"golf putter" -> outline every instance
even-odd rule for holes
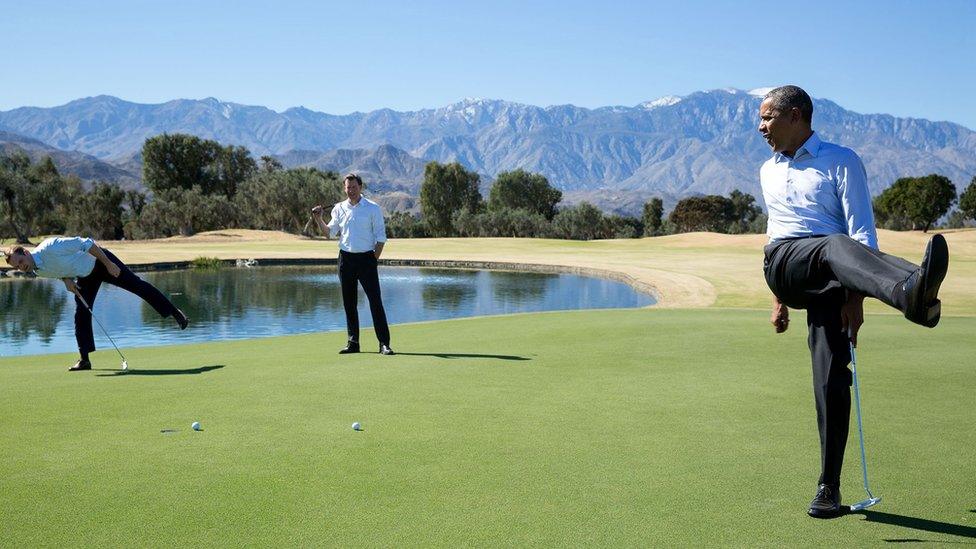
[[[863,485],[868,497],[850,506],[850,511],[853,512],[865,509],[880,503],[882,498],[880,496],[876,497],[872,494],[869,485],[862,421],[862,417],[860,405],[859,388],[855,351],[852,340],[849,344],[850,349],[856,412],[860,445],[862,474],[863,476]]]
[[[89,312],[104,334],[109,340],[119,355],[122,359],[121,368],[124,372],[128,370],[128,365],[126,359],[114,341],[100,322],[94,315],[92,310],[80,293],[76,293],[76,295],[79,300]]]

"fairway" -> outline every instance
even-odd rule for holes
[[[644,546],[659,545],[864,546],[899,541],[976,542],[974,368],[976,318],[946,317],[935,331],[917,327],[894,315],[868,315],[858,353],[872,487],[885,500],[870,511],[826,522],[807,518],[805,511],[815,489],[819,452],[802,311],[787,335],[773,335],[766,311],[652,309],[547,313],[393,326],[395,356],[336,356],[345,334],[329,333],[245,341],[125,350],[133,372],[118,376],[118,358],[109,348],[93,355],[95,372],[67,374],[73,355],[33,356],[0,360],[0,544],[7,546],[203,546],[207,545],[350,546]],[[862,499],[856,429],[850,439],[842,489],[846,503]],[[202,433],[189,429],[192,421],[202,422]]]

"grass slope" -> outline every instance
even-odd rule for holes
[[[893,541],[973,542],[976,537],[976,505],[972,491],[976,377],[973,372],[975,318],[946,318],[935,331],[916,327],[895,316],[870,316],[862,332],[860,357],[872,482],[885,501],[873,511],[830,521],[808,519],[804,510],[814,491],[819,458],[804,329],[772,335],[764,311],[646,309],[535,314],[397,326],[393,334],[397,357],[335,355],[344,335],[333,333],[260,340],[127,350],[134,372],[115,376],[119,361],[107,350],[95,354],[95,372],[68,375],[69,355],[0,359],[0,541],[9,546],[401,545],[634,546],[667,545],[855,546]],[[861,499],[856,434],[851,439],[843,489],[846,501]],[[188,429],[194,419],[203,422],[203,433]],[[365,432],[352,432],[351,422],[362,421]]]

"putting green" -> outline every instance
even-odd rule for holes
[[[819,458],[809,365],[800,315],[793,330],[779,337],[771,332],[765,311],[646,309],[535,314],[394,326],[395,358],[369,354],[338,357],[343,335],[334,333],[259,340],[127,350],[132,373],[117,376],[118,358],[108,349],[93,355],[96,372],[66,373],[70,355],[0,359],[0,544],[14,546],[401,545],[612,546],[695,545],[858,546],[892,541],[973,542],[976,537],[976,503],[972,495],[976,378],[976,318],[946,318],[935,331],[917,327],[893,315],[870,315],[861,335],[859,354],[872,485],[885,501],[866,513],[824,522],[805,517],[805,508],[814,491]],[[842,490],[847,502],[862,498],[856,436],[852,436]],[[202,433],[189,429],[194,420],[202,422]],[[364,432],[351,430],[353,421],[363,422]]]

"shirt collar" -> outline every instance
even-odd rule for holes
[[[818,135],[814,132],[796,151],[792,158],[778,152],[774,154],[775,161],[778,163],[791,161],[802,157],[804,152],[815,158],[818,156],[822,141],[820,140]]]
[[[822,143],[815,131],[804,143],[804,144],[799,147],[794,155],[794,158],[801,156],[801,151],[804,151],[815,158],[818,156]]]
[[[31,252],[31,257],[33,261],[34,265],[33,271],[35,272],[39,270],[43,269],[43,260],[40,255],[33,252]]]

